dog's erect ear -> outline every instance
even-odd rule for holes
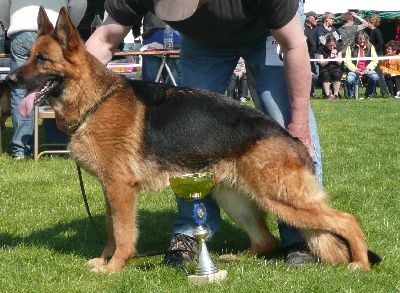
[[[46,12],[43,6],[40,6],[37,20],[38,24],[38,30],[37,32],[38,36],[46,34],[49,34],[53,32],[54,28],[48,17]]]
[[[62,7],[59,14],[55,29],[54,36],[60,43],[63,48],[68,51],[72,51],[79,46],[81,41],[77,30],[72,23],[69,17],[67,9],[64,7]]]

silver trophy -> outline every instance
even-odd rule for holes
[[[195,275],[189,276],[189,280],[195,283],[213,282],[222,279],[226,277],[226,271],[219,271],[213,261],[207,249],[206,242],[205,240],[209,234],[208,230],[203,225],[205,224],[207,217],[207,212],[205,206],[198,201],[210,193],[211,190],[215,183],[215,177],[213,172],[206,172],[204,173],[200,173],[188,174],[172,178],[170,178],[170,184],[173,191],[180,197],[189,201],[194,201],[193,217],[198,226],[193,230],[193,236],[197,239],[199,246],[199,255],[198,264],[195,271]]]

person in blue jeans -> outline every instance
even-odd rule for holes
[[[226,1],[222,0],[189,0],[185,1],[167,0],[107,0],[105,6],[108,16],[101,27],[96,30],[86,43],[87,49],[105,65],[112,57],[117,45],[138,21],[149,11],[155,14],[180,33],[181,86],[205,89],[223,94],[227,83],[240,57],[254,69],[258,97],[262,111],[270,115],[292,135],[302,141],[315,161],[320,161],[319,150],[315,149],[316,144],[311,138],[318,137],[314,118],[310,113],[310,103],[309,99],[311,76],[311,70],[301,22],[297,13],[299,2],[290,0],[267,0],[250,2],[244,5],[241,0]],[[178,215],[174,223],[170,251],[164,258],[164,263],[175,265],[193,261],[197,254],[197,244],[193,236],[193,230],[197,225],[193,219],[193,203],[177,198]],[[296,265],[315,261],[298,232],[294,235],[292,227],[287,227],[286,231],[281,232],[281,239],[287,238],[291,240],[286,243],[285,256],[286,262]],[[267,37],[272,34],[281,45],[285,70],[280,67],[275,77],[272,66],[267,66],[266,47]],[[205,197],[202,201],[207,210],[208,216],[206,225],[210,232],[209,239],[219,229],[221,220],[219,208],[211,197]],[[281,82],[284,73],[286,83]]]
[[[37,17],[40,5],[44,6],[51,21],[55,24],[60,9],[64,6],[68,8],[72,22],[77,26],[83,17],[87,6],[87,1],[79,0],[41,1],[25,1],[23,6],[20,1],[0,0],[0,20],[4,23],[7,30],[7,34],[10,38],[11,45],[10,50],[10,69],[11,71],[25,63],[28,57],[28,53],[33,43],[37,36],[36,32],[37,28]],[[26,91],[21,89],[12,89],[11,112],[14,134],[10,143],[12,150],[12,158],[19,160],[31,157],[33,139],[34,125],[34,110],[30,113],[29,117],[25,117],[21,116],[19,111],[20,103],[26,94]],[[44,119],[49,121],[44,122],[47,143],[67,143],[68,139],[67,135],[57,129],[55,119]]]
[[[268,59],[266,63],[266,68],[269,78],[266,87],[267,89],[266,94],[270,100],[279,101],[283,101],[284,107],[288,108],[289,98],[288,92],[286,86],[286,80],[284,70],[283,56],[279,56],[278,44],[272,34],[269,34],[266,43],[266,55]],[[311,262],[316,261],[307,254],[308,249],[304,242],[303,238],[297,229],[291,227],[278,219],[278,227],[282,245],[286,257],[286,261],[295,264]],[[321,188],[322,188],[322,165],[321,150],[316,120],[312,109],[310,105],[310,124],[312,148],[314,153],[314,164],[317,177]],[[246,69],[248,74],[249,88],[251,94],[256,108],[262,110],[260,100],[257,91],[257,81],[255,75],[255,69],[253,65],[246,64]],[[270,111],[267,106],[266,113],[269,115],[283,127],[286,127],[290,120],[290,112],[286,111],[281,113],[284,115],[276,115],[276,111]],[[299,2],[298,14],[303,25],[305,22],[305,16],[303,8],[303,1]],[[281,90],[276,90],[278,88]]]
[[[166,23],[161,20],[151,13],[147,13],[143,19],[143,23],[142,44],[145,45],[155,42],[163,45],[164,39],[164,30],[166,27]],[[157,76],[162,61],[160,57],[154,56],[150,56],[142,55],[142,80],[152,82],[154,82]],[[166,61],[170,69],[175,81],[179,85],[180,83],[180,62],[177,57],[174,61],[168,57]],[[179,49],[180,45],[180,38],[179,33],[175,29],[173,32],[174,49]],[[170,77],[167,71],[164,69],[161,75],[166,84],[173,85],[172,79]]]
[[[375,48],[369,41],[369,35],[363,30],[357,32],[355,36],[354,41],[351,45],[347,47],[346,52],[346,57],[358,58],[362,58],[359,60],[348,60],[344,61],[345,66],[349,72],[348,73],[346,79],[346,86],[348,95],[348,99],[354,97],[356,84],[362,76],[366,76],[368,80],[367,89],[366,87],[365,96],[366,98],[370,98],[372,96],[376,86],[379,80],[379,76],[374,70],[378,64],[378,59],[370,60],[363,60],[362,57],[373,57],[377,58],[377,54]]]
[[[12,89],[11,110],[14,134],[11,141],[12,157],[17,160],[28,158],[31,154],[31,150],[33,141],[34,123],[34,112],[32,111],[29,117],[24,117],[19,114],[19,107],[21,100],[26,96],[26,91],[22,89]],[[32,44],[36,38],[36,32],[27,32],[23,31],[11,35],[10,39],[11,43],[10,52],[10,69],[11,71],[25,63],[28,55],[27,54]]]

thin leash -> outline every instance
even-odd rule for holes
[[[87,213],[89,217],[90,221],[96,232],[102,242],[106,244],[106,242],[101,235],[96,225],[92,215],[90,209],[87,198],[83,181],[82,176],[81,170],[79,166],[77,165],[76,164],[77,168],[78,174],[81,191]]]

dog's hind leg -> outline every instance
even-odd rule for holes
[[[245,252],[249,252],[258,256],[266,256],[272,253],[275,249],[277,245],[277,241],[270,232],[266,224],[265,215],[266,213],[253,201],[236,189],[225,186],[226,185],[219,184],[213,189],[212,193],[218,204],[226,212],[233,222],[245,230],[250,238],[251,244],[250,248]]]
[[[105,183],[107,222],[107,232],[108,236],[106,248],[104,250],[102,256],[89,262],[97,264],[92,270],[98,272],[114,272],[122,270],[125,266],[128,259],[130,259],[135,252],[137,236],[135,221],[135,198],[136,200],[135,187],[136,183],[133,177],[126,176],[113,181],[109,184]],[[101,260],[109,262],[104,265],[98,265]]]
[[[339,211],[329,207],[327,203],[327,195],[319,189],[317,181],[314,175],[307,169],[301,166],[286,168],[281,167],[274,172],[264,170],[263,175],[259,183],[254,183],[253,187],[260,196],[256,198],[263,206],[275,214],[281,219],[287,223],[299,229],[305,237],[313,253],[325,262],[338,263],[348,262],[352,261],[351,268],[368,270],[370,268],[370,264],[368,260],[366,243],[361,229],[354,216]]]
[[[299,141],[290,140],[284,137],[280,138],[276,137],[259,142],[252,148],[242,158],[238,160],[236,165],[240,175],[241,185],[254,194],[254,199],[262,208],[273,213],[286,223],[299,229],[305,237],[313,253],[325,262],[338,263],[353,262],[349,266],[366,270],[370,268],[366,244],[363,233],[354,216],[333,209],[328,206],[328,196],[319,188],[318,181],[312,169],[312,165],[306,149]]]

